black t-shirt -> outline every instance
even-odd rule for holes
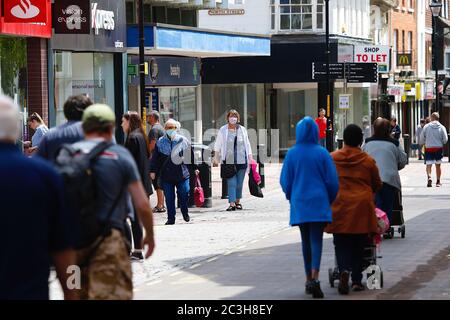
[[[0,201],[1,205],[0,216],[2,227],[0,234],[0,294],[0,300],[10,299],[41,300],[49,299],[48,279],[52,252],[59,252],[70,248],[74,245],[73,219],[66,207],[66,198],[62,179],[52,167],[45,161],[39,158],[35,159],[29,159],[22,155],[15,146],[0,143]]]
[[[166,134],[163,126],[162,125],[158,123],[159,124],[155,124],[151,129],[148,135],[149,142],[156,141],[157,141]]]

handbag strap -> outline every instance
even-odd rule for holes
[[[201,182],[200,176],[197,174],[195,180],[195,187],[200,187],[200,188],[202,187]]]

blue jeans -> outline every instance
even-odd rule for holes
[[[175,193],[175,186],[177,190],[177,194],[180,204],[180,208],[183,215],[188,213],[188,204],[190,188],[190,183],[189,179],[188,179],[181,182],[176,185],[165,182],[163,182],[163,189],[166,200],[166,204],[168,215],[168,221],[175,221],[176,212]]]
[[[319,139],[319,143],[322,147],[326,148],[326,138],[321,138],[323,139]]]
[[[311,276],[312,270],[320,270],[323,242],[323,234],[326,224],[321,222],[313,222],[311,223],[305,223],[300,225],[304,263],[305,271],[307,276]]]
[[[387,214],[389,221],[391,221],[394,203],[395,198],[396,188],[388,184],[384,183],[383,184],[382,188],[376,195],[376,206]]]
[[[229,203],[236,203],[237,198],[238,199],[242,199],[243,182],[244,182],[246,171],[246,169],[239,169],[241,170],[237,170],[237,172],[235,176],[229,179],[227,179],[228,195]]]

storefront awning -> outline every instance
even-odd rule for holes
[[[178,55],[203,58],[210,57],[256,56],[270,56],[270,37],[266,36],[252,35],[220,32],[188,27],[181,27],[158,24],[145,27],[145,47],[146,54],[157,55]],[[128,53],[133,54],[137,54],[139,45],[139,34],[137,25],[130,25],[127,30],[127,41]]]

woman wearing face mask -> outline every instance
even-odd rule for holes
[[[131,153],[137,165],[143,184],[148,196],[153,195],[152,184],[149,174],[149,165],[148,160],[150,156],[149,147],[140,116],[137,112],[131,112],[129,111],[122,116],[122,128],[126,136],[125,146]],[[131,255],[133,260],[144,260],[142,244],[143,235],[143,228],[136,213],[131,220],[131,226],[132,236],[134,240],[134,250]],[[131,244],[131,239],[130,234],[127,234],[128,239]]]
[[[165,135],[158,140],[154,151],[152,155],[150,166],[151,178],[155,179],[157,172],[160,180],[160,185],[162,185],[165,197],[168,216],[167,225],[171,225],[175,224],[176,215],[175,192],[176,188],[182,214],[183,218],[186,222],[190,221],[188,210],[188,204],[190,188],[190,175],[186,164],[192,164],[191,159],[194,159],[192,153],[192,149],[189,141],[178,133],[179,123],[173,119],[169,119],[165,124]]]
[[[217,137],[214,149],[216,157],[214,162],[217,167],[220,158],[220,163],[224,169],[226,165],[228,167],[236,166],[230,170],[222,170],[222,179],[227,179],[229,206],[228,211],[242,210],[243,208],[241,204],[243,184],[245,176],[249,169],[249,165],[252,161],[252,151],[246,128],[240,125],[240,114],[234,109],[227,112],[227,124],[221,128]],[[229,176],[234,173],[232,177]]]

